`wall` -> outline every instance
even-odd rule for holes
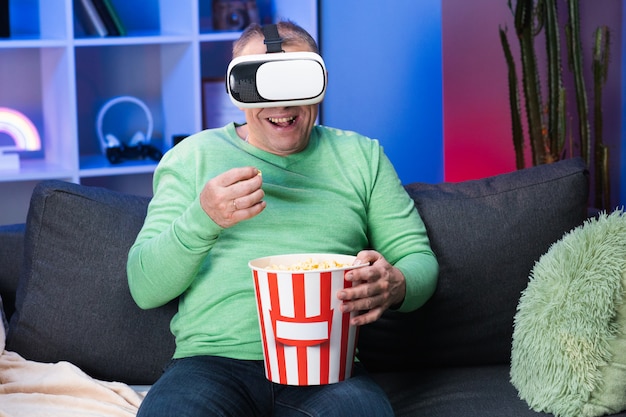
[[[490,176],[515,170],[508,99],[507,70],[498,33],[499,26],[508,26],[512,32],[512,15],[505,0],[393,0],[383,5],[372,0],[321,0],[321,47],[330,72],[329,90],[323,106],[322,121],[328,125],[355,130],[380,140],[398,171],[403,182],[420,181],[459,181]],[[601,7],[589,0],[580,2],[586,53],[584,64],[589,73],[589,35],[601,21],[613,29],[609,81],[605,88],[604,107],[605,136],[611,147],[611,179],[614,203],[626,201],[626,185],[619,180],[626,170],[621,162],[626,156],[620,141],[626,141],[626,132],[621,130],[626,111],[622,109],[626,88],[622,84],[626,30],[622,27],[626,17],[621,0],[604,0]],[[515,50],[517,42],[512,35],[508,40]]]
[[[395,0],[384,4],[371,0],[320,0],[321,17],[320,40],[322,52],[329,72],[329,85],[322,109],[322,122],[330,126],[353,130],[380,140],[404,183],[416,181],[437,182],[443,179],[443,139],[441,57],[441,0]]]
[[[500,43],[498,30],[500,25],[509,22],[507,18],[510,14],[506,0],[474,0],[470,1],[442,1],[443,74],[444,120],[444,153],[445,157],[444,178],[451,182],[484,177],[514,170],[515,164],[511,135],[510,111],[508,107],[507,70]]]

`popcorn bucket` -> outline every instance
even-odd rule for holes
[[[347,271],[365,265],[353,266],[355,256],[326,254],[299,254],[265,257],[248,262],[253,274],[264,356],[266,377],[273,382],[290,385],[315,385],[335,383],[351,377],[357,337],[357,327],[349,324],[350,318],[356,313],[341,313],[340,308],[341,301],[337,299],[337,291],[350,287],[354,284],[343,279]],[[315,269],[293,270],[293,265],[316,264]],[[328,266],[329,262],[342,265]]]

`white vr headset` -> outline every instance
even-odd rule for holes
[[[232,102],[240,108],[282,107],[317,104],[322,101],[325,94],[327,82],[326,70],[323,59],[318,54],[311,52],[280,52],[242,56],[232,60],[227,69],[226,88]]]

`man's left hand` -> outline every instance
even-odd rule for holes
[[[388,307],[401,304],[404,299],[406,289],[404,276],[402,272],[389,263],[380,253],[370,250],[360,251],[357,257],[357,262],[370,264],[369,266],[355,269],[346,274],[345,279],[354,282],[355,286],[339,291],[337,295],[343,302],[340,309],[344,312],[363,312],[351,319],[351,325],[362,325],[376,321]]]

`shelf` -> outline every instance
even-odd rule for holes
[[[64,39],[43,39],[36,37],[14,37],[16,38],[4,39],[0,39],[0,49],[27,48],[36,48],[59,47],[64,47],[67,45],[67,41]]]
[[[153,123],[149,142],[164,153],[172,146],[174,137],[201,131],[206,114],[204,107],[224,104],[224,97],[204,97],[203,89],[206,80],[223,78],[231,55],[232,44],[242,33],[238,30],[213,31],[212,1],[142,0],[110,0],[126,30],[126,36],[89,36],[80,15],[75,15],[75,0],[10,0],[11,38],[0,38],[0,105],[24,114],[36,128],[41,139],[42,150],[23,152],[19,171],[0,170],[0,192],[20,196],[19,203],[7,198],[0,201],[0,224],[25,218],[25,198],[38,181],[52,179],[91,184],[148,195],[151,191],[151,176],[158,162],[148,159],[112,164],[104,157],[100,137],[109,132],[125,143],[137,132],[147,133],[146,114],[132,108],[112,109],[103,119],[101,133],[97,123],[99,112],[107,102],[121,96],[131,96],[143,102],[148,109]],[[263,23],[288,17],[297,22],[317,36],[317,0],[256,0]],[[0,146],[14,146],[15,134],[0,130]],[[204,89],[212,94],[221,94],[221,89]]]
[[[20,167],[17,171],[0,169],[0,178],[3,178],[1,182],[28,181],[37,180],[56,179],[75,180],[75,169],[48,163],[43,160],[34,160],[22,159],[20,162]]]
[[[158,44],[175,43],[192,42],[192,38],[189,36],[173,34],[167,35],[163,35],[146,33],[140,34],[138,33],[131,36],[117,37],[90,37],[78,38],[73,41],[74,46],[78,47],[101,46],[141,45]]]
[[[80,177],[94,177],[135,174],[152,173],[157,166],[157,162],[150,159],[127,161],[122,162],[118,164],[112,164],[103,156],[97,155],[93,155],[88,157],[82,157],[81,160]]]
[[[238,39],[242,32],[211,32],[209,33],[203,33],[198,36],[199,41],[204,42],[234,41]]]

